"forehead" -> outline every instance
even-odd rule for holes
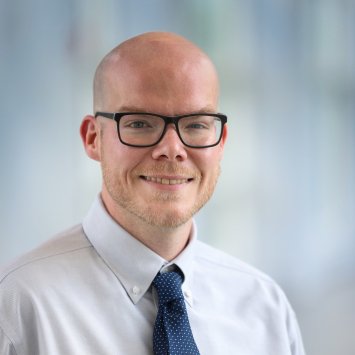
[[[113,61],[106,72],[107,98],[107,110],[116,111],[123,106],[141,107],[145,111],[169,115],[178,115],[198,111],[208,106],[212,107],[213,111],[217,111],[219,91],[217,75],[213,66],[209,61],[202,57],[192,59],[177,55],[172,55],[167,58],[153,58],[129,60]]]

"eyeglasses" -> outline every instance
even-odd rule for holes
[[[96,112],[94,117],[101,116],[115,120],[117,125],[118,136],[122,144],[135,147],[150,147],[156,145],[163,137],[167,127],[170,123],[174,124],[178,135],[183,144],[192,148],[206,148],[218,145],[222,137],[224,125],[227,121],[227,116],[219,113],[215,114],[206,113],[200,114],[193,114],[177,116],[167,116],[150,113],[132,112],[110,113]]]

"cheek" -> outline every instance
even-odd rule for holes
[[[115,172],[121,174],[119,175],[127,176],[135,167],[142,160],[141,153],[137,148],[131,147],[125,145],[120,142],[116,131],[112,132],[106,132],[109,134],[104,134],[102,147],[101,150],[102,159],[105,161],[105,165],[111,170],[115,170]]]
[[[215,172],[217,164],[218,165],[219,165],[220,159],[220,155],[218,147],[212,147],[214,148],[210,148],[202,149],[195,155],[194,160],[198,168],[202,173],[203,176],[205,176]]]

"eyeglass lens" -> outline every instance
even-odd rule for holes
[[[119,130],[122,141],[129,144],[140,146],[155,144],[159,139],[164,129],[165,122],[161,117],[150,115],[138,114],[122,116],[119,122]],[[219,117],[201,115],[185,117],[179,120],[178,125],[180,135],[184,143],[191,146],[199,147],[213,145],[220,139],[222,123]]]

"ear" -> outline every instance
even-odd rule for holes
[[[221,161],[223,156],[224,148],[226,141],[228,133],[227,124],[225,124],[223,130],[223,132],[221,140],[218,146],[220,150],[220,161]]]
[[[86,115],[83,120],[80,127],[80,133],[84,146],[87,155],[93,160],[100,161],[100,132],[99,125],[95,117],[90,115]]]

